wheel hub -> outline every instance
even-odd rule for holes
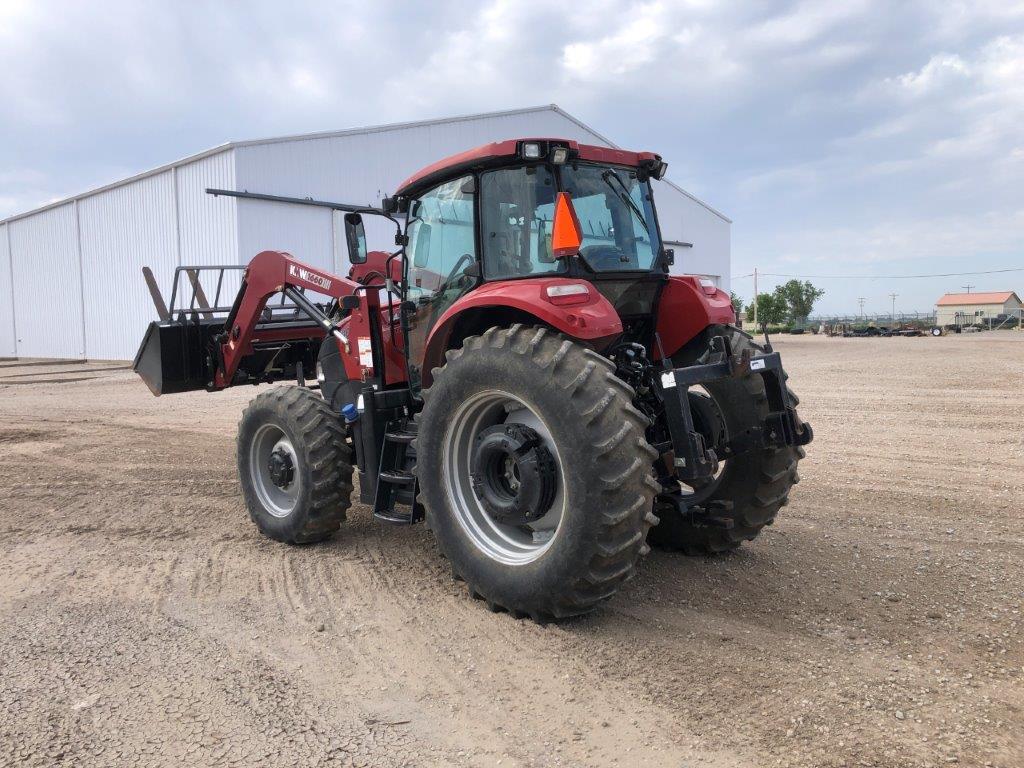
[[[291,454],[282,447],[278,446],[271,453],[268,459],[268,470],[270,478],[274,485],[279,488],[285,488],[289,486],[294,479],[295,473],[294,463]]]
[[[471,460],[471,483],[477,497],[488,514],[497,522],[508,525],[525,525],[540,519],[548,512],[555,498],[557,489],[557,464],[537,432],[526,425],[508,422],[482,429],[475,439]]]

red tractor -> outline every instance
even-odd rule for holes
[[[658,155],[597,147],[559,139],[521,139],[494,143],[445,159],[411,176],[379,209],[214,189],[212,193],[321,206],[343,211],[351,270],[346,278],[304,265],[287,253],[263,251],[245,267],[181,267],[193,286],[187,308],[175,308],[179,273],[168,310],[149,326],[134,367],[155,394],[291,380],[298,385],[265,389],[253,399],[241,418],[237,443],[238,472],[250,516],[265,536],[295,544],[322,541],[337,531],[350,505],[357,470],[359,496],[380,520],[408,524],[426,520],[455,575],[491,607],[544,620],[589,612],[630,578],[649,543],[693,554],[730,551],[772,522],[798,478],[796,466],[813,431],[799,419],[778,354],[735,327],[730,297],[707,280],[669,274],[674,252],[663,247],[650,182],[663,176],[667,166]],[[396,227],[396,253],[367,252],[363,216],[385,217]],[[234,304],[220,307],[220,295],[232,269],[244,270]],[[217,277],[214,302],[206,300],[212,278]]]

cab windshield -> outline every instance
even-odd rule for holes
[[[480,201],[484,275],[489,280],[567,272],[568,260],[553,258],[551,247],[552,222],[558,185],[552,168],[539,165],[484,172],[480,178]],[[595,272],[650,270],[660,249],[649,183],[639,181],[635,169],[587,165],[560,168],[561,189],[570,193],[583,231],[580,255]]]

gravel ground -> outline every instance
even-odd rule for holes
[[[487,611],[452,580],[426,529],[382,527],[358,506],[334,541],[309,548],[286,547],[261,538],[248,521],[237,486],[233,455],[235,425],[252,389],[154,398],[128,370],[107,364],[58,365],[0,361],[0,765],[98,765],[733,766],[1024,766],[1024,651],[1022,645],[1024,443],[1021,412],[1024,335],[1010,332],[935,339],[835,339],[787,336],[777,342],[816,434],[789,507],[760,539],[729,558],[695,560],[655,551],[625,590],[593,616],[546,628]]]

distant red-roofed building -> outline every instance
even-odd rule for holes
[[[996,291],[991,292],[947,293],[936,302],[936,323],[941,326],[968,322],[984,322],[988,319],[1008,315],[1016,315],[1022,306],[1022,302],[1014,291]]]

